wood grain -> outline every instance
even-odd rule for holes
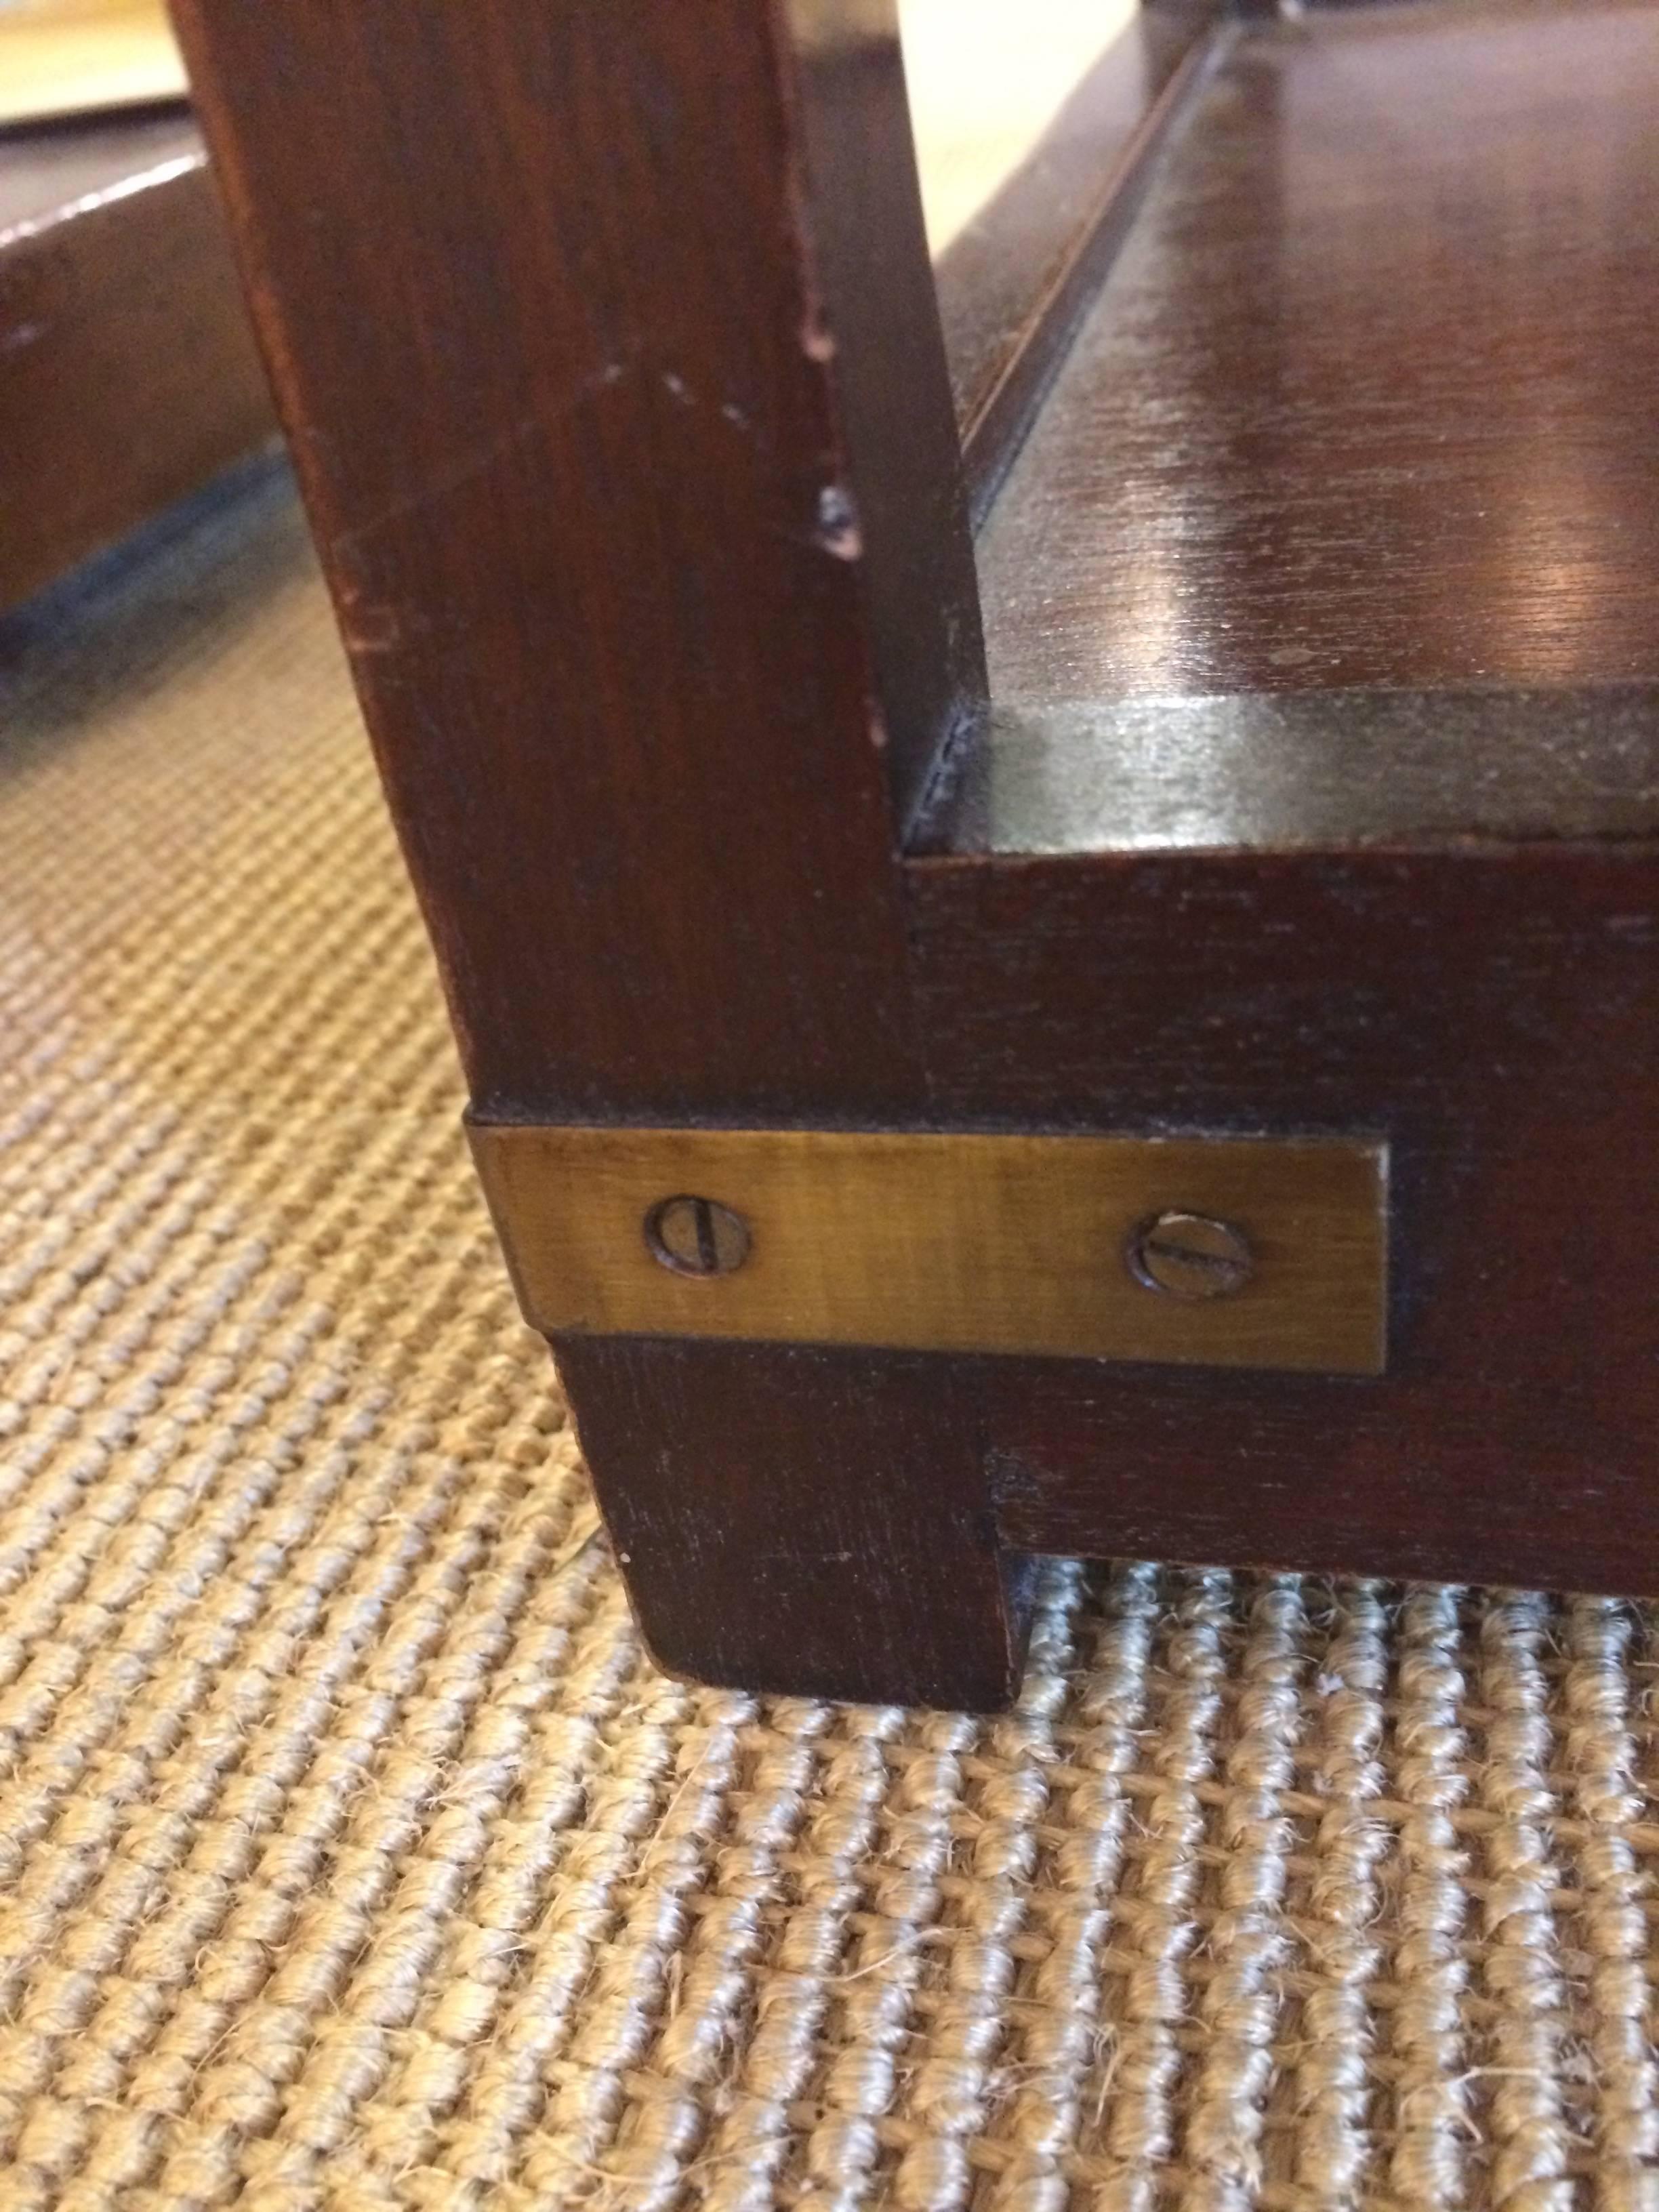
[[[477,1109],[510,1118],[912,1120],[926,1109],[908,1004],[896,847],[939,751],[983,702],[982,657],[950,403],[890,8],[684,0],[483,0],[464,12],[391,0],[185,0],[179,15],[259,323],[371,732],[438,953]],[[572,1342],[562,1365],[646,1633],[666,1664],[729,1682],[998,1705],[1013,1694],[1020,1632],[976,1431],[929,1370],[884,1358],[620,1340]]]
[[[271,436],[276,426],[198,133],[186,118],[179,117],[13,132],[0,142],[0,606],[14,605]]]
[[[1005,1707],[1017,1690],[1029,1618],[1028,1564],[998,1544],[974,1363],[812,1349],[582,1337],[555,1340],[562,1375],[580,1411],[581,1436],[603,1509],[653,1656],[671,1672],[745,1689],[984,1710]]]
[[[909,848],[916,854],[1086,854],[1118,851],[1343,848],[1358,844],[1429,845],[1470,840],[1638,837],[1659,832],[1659,684],[1631,683],[1535,689],[1465,688],[1260,693],[1217,696],[1135,696],[1043,708],[994,709],[913,831]]]
[[[1409,853],[1156,854],[1077,860],[911,864],[909,873],[930,1082],[938,1112],[1082,1127],[1167,1124],[1340,1133],[1368,1124],[1389,1133],[1392,1197],[1390,1359],[1384,1376],[1354,1382],[1194,1376],[1178,1385],[1152,1369],[1034,1367],[1005,1382],[987,1417],[994,1447],[1022,1471],[1004,1522],[1011,1540],[1036,1549],[1153,1552],[1241,1563],[1334,1564],[1475,1579],[1520,1571],[1555,1583],[1659,1589],[1651,1470],[1659,1384],[1652,1288],[1653,1131],[1659,1127],[1659,842],[1556,843]]]
[[[1184,127],[979,544],[994,698],[1006,710],[1121,696],[1474,684],[1543,687],[1659,677],[1659,513],[1651,457],[1659,447],[1659,382],[1651,371],[1659,276],[1659,17],[1646,5],[1420,4],[1395,7],[1320,12],[1247,27]]]
[[[1032,152],[938,259],[936,276],[971,512],[982,523],[1085,310],[1130,231],[1158,154],[1177,128],[1203,77],[1220,10],[1195,4],[1143,9],[1087,72]]]
[[[179,16],[356,681],[447,985],[476,1103],[486,1111],[768,1117],[835,1107],[881,1119],[917,1106],[892,844],[935,752],[981,696],[981,669],[965,517],[950,465],[951,419],[890,8],[781,11],[755,0],[482,3],[462,12],[377,0],[343,11],[320,0],[186,0]]]

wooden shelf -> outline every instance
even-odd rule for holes
[[[1139,210],[977,541],[995,714],[921,842],[924,850],[1078,850],[1647,832],[1659,825],[1659,396],[1653,353],[1659,245],[1659,12],[1643,5],[1475,4],[1452,10],[1407,3],[1224,27],[1220,57],[1170,135]]]

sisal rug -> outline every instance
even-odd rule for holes
[[[0,797],[0,2206],[8,2212],[530,2208],[1093,2212],[1212,2208],[1652,2206],[1658,2169],[1650,1949],[1659,1836],[1655,1620],[1620,1603],[1054,1564],[1022,1711],[1001,1721],[745,1699],[662,1680],[640,1654],[543,1347],[519,1325],[457,1132],[460,1095],[437,991],[286,478],[266,464],[7,625]]]

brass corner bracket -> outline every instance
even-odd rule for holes
[[[1361,1374],[1382,1371],[1386,1345],[1387,1147],[1379,1143],[1325,1139],[573,1127],[471,1122],[472,1149],[526,1319],[545,1333],[638,1334]]]

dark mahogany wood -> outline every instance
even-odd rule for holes
[[[1390,1364],[1375,1381],[621,1339],[559,1346],[598,1488],[652,1647],[673,1668],[744,1686],[994,1705],[1012,1692],[1029,1553],[1051,1549],[1659,1589],[1653,1149],[1659,1118],[1659,807],[1655,771],[1659,509],[1651,336],[1659,289],[1659,9],[1515,0],[1230,21],[1176,65],[1199,94],[1151,164],[1124,151],[1172,112],[1170,75],[1094,153],[1128,197],[1040,223],[1028,178],[985,235],[977,307],[945,285],[969,417],[1014,443],[1086,290],[1120,250],[981,537],[997,703],[987,716],[947,377],[922,238],[891,12],[878,0],[182,0],[182,19],[259,319],[373,733],[448,985],[477,1109],[506,1118],[1333,1134],[1388,1139],[1394,1161]],[[1026,224],[1031,322],[988,241]]]
[[[982,648],[951,404],[891,9],[752,0],[477,0],[464,10],[401,0],[184,0],[179,21],[237,232],[244,270],[373,738],[443,973],[477,1111],[501,1116],[917,1121],[926,1115],[895,853],[940,753],[983,703]],[[785,1352],[655,1345],[568,1350],[566,1373],[647,1634],[669,1663],[718,1678],[982,1703],[1009,1695],[1018,1620],[1002,1599],[981,1449],[925,1419],[914,1365],[876,1353],[815,1364]],[[866,1553],[879,1538],[894,1564],[872,1577]]]
[[[271,436],[276,427],[199,135],[187,117],[179,114],[11,131],[0,138],[0,607],[14,605]]]
[[[940,748],[982,696],[982,660],[949,408],[891,12],[745,0],[482,0],[462,9],[394,0],[182,0],[179,25],[234,218],[254,309],[369,726],[445,976],[476,1105],[485,1112],[585,1115],[905,1115],[921,1104],[890,849]]]
[[[1659,21],[1650,5],[1403,2],[1249,26],[1198,97],[982,536],[979,553],[995,700],[1011,711],[1134,694],[1220,695],[1443,684],[1568,685],[1659,677],[1659,379],[1652,371],[1659,253]]]
[[[568,1336],[555,1345],[603,1507],[652,1653],[670,1671],[738,1687],[786,1686],[794,1693],[995,1709],[1017,1691],[1029,1619],[1029,1564],[1000,1547],[981,1414],[979,1363],[823,1350]]]
[[[1097,855],[1111,851],[1340,850],[1356,844],[1420,846],[1450,841],[1643,836],[1659,833],[1659,683],[1627,683],[1566,688],[1399,689],[1093,700],[1043,710],[995,708],[957,761],[910,842],[915,854]]]
[[[908,872],[930,1082],[942,1121],[981,1116],[1019,1126],[1373,1132],[1391,1142],[1393,1290],[1389,1372],[1375,1382],[1013,1363],[999,1372],[985,1418],[1005,1483],[1001,1524],[1010,1542],[1035,1550],[1139,1552],[1231,1563],[1327,1566],[1659,1590],[1659,1499],[1652,1468],[1659,1386],[1653,1247],[1655,1132],[1659,1130],[1659,841],[1539,842],[1524,846],[1315,854],[1159,854],[1074,860],[913,864]]]
[[[1065,354],[1078,320],[1128,234],[1160,151],[1187,111],[1218,47],[1211,34],[1223,9],[1206,0],[1174,0],[1144,10],[1107,46],[1026,160],[951,242],[938,262],[936,279],[972,514],[982,520]]]

